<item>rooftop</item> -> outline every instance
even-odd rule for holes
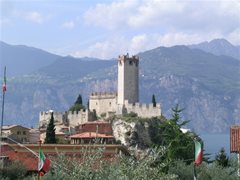
[[[69,137],[72,138],[82,138],[80,139],[87,138],[115,138],[111,135],[101,134],[94,132],[83,132],[85,133],[76,134]]]
[[[24,128],[30,130],[29,128],[21,126],[22,125],[6,125],[2,126],[3,131],[4,130],[7,130],[15,127],[19,127]]]

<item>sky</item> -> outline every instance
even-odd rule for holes
[[[240,0],[225,0],[221,1],[213,0],[0,0],[0,40],[13,45],[26,45],[42,49],[60,55],[69,55],[77,57],[95,57],[103,59],[115,58],[121,54],[134,54],[161,46],[170,46],[184,44],[186,45],[209,41],[216,38],[224,38],[236,45],[240,45]]]

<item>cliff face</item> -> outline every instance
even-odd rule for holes
[[[212,91],[207,88],[200,82],[196,80],[182,76],[170,75],[166,75],[154,81],[144,80],[142,84],[143,84],[143,88],[144,96],[142,93],[142,98],[148,97],[150,100],[151,93],[156,92],[155,95],[158,101],[162,102],[162,111],[164,115],[169,118],[171,117],[171,108],[175,106],[177,103],[180,104],[180,107],[184,108],[182,118],[186,120],[190,120],[190,123],[186,126],[193,129],[197,132],[205,132],[216,133],[227,132],[231,124],[239,123],[240,114],[239,111],[239,95],[232,93],[221,93]],[[143,99],[144,102],[148,99]]]
[[[130,148],[131,149],[138,149],[142,150],[148,148],[151,144],[152,143],[149,131],[149,123],[147,122],[142,123],[140,122],[127,122],[123,120],[120,119],[116,119],[112,124],[113,132],[114,138],[115,136],[116,141],[119,141],[124,145]]]

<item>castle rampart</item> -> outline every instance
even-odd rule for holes
[[[53,112],[54,122],[55,125],[63,125],[76,126],[83,123],[88,122],[89,116],[89,111],[87,110],[79,110],[81,111],[77,111],[57,112]],[[42,127],[47,127],[48,124],[51,117],[51,112],[47,111],[48,112],[40,112],[39,115],[39,126]]]
[[[116,107],[117,101],[116,103],[117,97],[117,93],[92,93],[90,96],[89,103],[89,107],[90,111],[94,111],[94,109],[99,116],[102,114],[108,114],[108,112],[114,112],[116,111]]]
[[[161,108],[160,104],[156,104],[156,107],[154,107],[152,103],[150,104],[144,104],[136,103],[134,104],[128,103],[128,100],[125,100],[124,108],[127,114],[128,113],[133,112],[137,114],[138,114],[139,117],[143,117],[147,118],[159,116],[161,115]]]

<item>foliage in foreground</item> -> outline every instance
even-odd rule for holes
[[[8,166],[2,169],[0,175],[0,179],[3,180],[14,180],[23,179],[27,172],[26,168],[19,162],[14,162],[10,164],[8,164]]]
[[[219,152],[216,156],[215,158],[217,163],[219,163],[217,164],[223,167],[227,167],[229,164],[229,158],[228,158],[224,148],[221,148]]]
[[[116,158],[109,158],[109,161],[104,160],[104,148],[93,150],[87,148],[81,152],[82,156],[82,160],[80,162],[78,157],[68,157],[63,154],[60,154],[52,160],[52,168],[43,178],[43,180],[113,180],[153,180],[157,179],[164,180],[193,180],[193,164],[187,164],[183,161],[173,161],[168,164],[164,163],[155,163],[160,157],[165,156],[166,150],[163,146],[162,148],[155,148],[150,151],[146,157],[140,160],[129,156],[120,155]],[[216,162],[209,164],[205,162],[196,168],[198,179],[208,180],[232,180],[237,179],[237,161],[235,157],[229,160],[229,166],[225,167],[219,166]],[[5,176],[0,175],[0,179],[8,180],[15,179],[26,179],[24,180],[36,179],[36,177],[30,176],[24,178],[26,171],[19,170],[20,165],[10,167],[9,175]],[[165,167],[169,165],[169,170],[165,174]]]
[[[141,160],[137,160],[131,157],[122,156],[118,156],[117,158],[110,159],[107,161],[103,159],[103,153],[104,149],[99,149],[94,152],[92,150],[85,150],[83,158],[85,163],[80,163],[78,159],[72,160],[67,159],[64,155],[60,155],[51,171],[44,176],[44,179],[59,180],[72,180],[87,179],[92,180],[96,179],[103,180],[110,180],[114,179],[117,180],[126,179],[136,180],[140,179],[144,180],[153,179],[175,179],[174,175],[165,174],[161,171],[165,164],[160,164],[157,166],[152,166],[153,161],[156,157],[154,154],[150,155],[145,158]],[[91,151],[90,154],[92,155],[89,155],[89,151]]]
[[[203,162],[200,166],[196,167],[197,177],[197,179],[210,180],[233,180],[237,179],[237,169],[236,157],[235,159],[231,159],[231,164],[229,167],[225,167],[219,166],[216,162],[212,163],[208,164],[210,163]],[[170,166],[169,171],[170,174],[174,174],[178,176],[178,179],[185,180],[192,180],[193,178],[193,168],[194,168],[193,164],[186,164],[185,162],[181,161],[176,161]]]

